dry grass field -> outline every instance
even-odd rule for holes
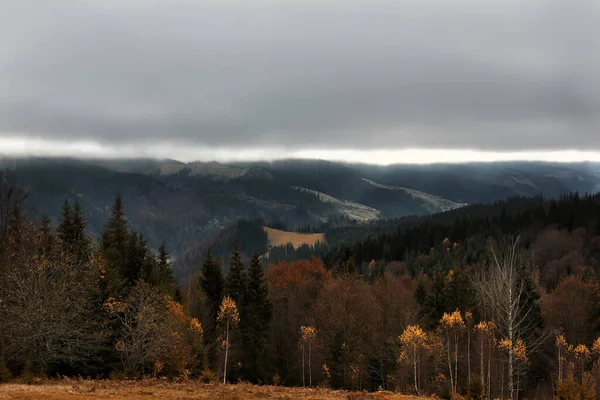
[[[296,248],[304,244],[314,246],[316,242],[325,242],[325,237],[323,233],[301,233],[285,231],[280,230],[267,227],[263,227],[268,236],[269,245],[272,247],[283,245],[290,243]]]
[[[366,393],[328,390],[329,389],[311,389],[265,386],[258,386],[247,384],[228,385],[218,384],[203,384],[195,382],[176,383],[159,380],[129,381],[122,382],[106,381],[72,380],[68,379],[33,385],[17,384],[0,384],[0,399],[37,400],[70,400],[105,399],[148,400],[153,399],[176,400],[210,399],[219,400],[271,399],[284,400],[295,400],[299,399],[316,400],[410,400],[417,397],[396,394],[389,392]]]

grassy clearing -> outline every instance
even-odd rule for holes
[[[19,399],[68,400],[107,399],[147,400],[152,399],[179,400],[205,399],[226,400],[265,399],[292,400],[300,399],[315,400],[411,400],[417,397],[397,394],[389,392],[368,393],[340,391],[325,389],[310,389],[252,385],[248,384],[227,385],[219,384],[203,384],[195,382],[174,383],[162,380],[127,381],[121,382],[107,381],[67,380],[53,381],[35,385],[15,384],[0,384],[0,399]]]
[[[333,204],[336,209],[344,214],[348,217],[363,222],[378,219],[381,213],[379,210],[362,204],[344,200],[340,200],[325,193],[301,187],[293,186],[292,188],[296,190],[312,194],[316,196],[319,196],[322,202]]]
[[[302,233],[283,231],[267,227],[263,227],[268,236],[269,246],[274,247],[284,245],[291,243],[296,248],[300,247],[301,245],[306,244],[313,246],[318,242],[325,242],[325,235],[322,233]]]

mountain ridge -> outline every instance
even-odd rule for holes
[[[48,214],[55,225],[60,217],[60,208],[65,199],[81,202],[92,234],[97,237],[104,227],[114,198],[118,192],[122,196],[133,228],[143,233],[154,249],[164,242],[176,258],[240,220],[261,220],[265,224],[279,224],[291,231],[311,229],[330,223],[343,226],[377,220],[429,214],[451,210],[469,204],[491,202],[513,196],[537,196],[555,197],[568,192],[593,192],[600,188],[600,168],[594,163],[559,164],[555,163],[514,163],[438,165],[420,166],[399,164],[387,167],[332,162],[323,160],[287,160],[272,162],[232,163],[195,163],[191,165],[168,159],[106,160],[55,158],[17,158],[1,157],[0,168],[6,168],[29,189],[28,211],[37,216]],[[176,165],[170,174],[160,173],[163,165]]]

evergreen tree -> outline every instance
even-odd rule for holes
[[[78,201],[76,201],[71,215],[72,245],[73,254],[75,257],[76,265],[81,266],[87,265],[90,259],[92,245],[87,233],[87,222],[84,217],[82,209]]]
[[[69,203],[66,198],[62,207],[61,220],[59,225],[57,229],[59,239],[63,247],[63,251],[67,252],[72,244],[73,235],[72,210]]]
[[[170,268],[169,263],[169,254],[163,242],[159,248],[159,252],[157,258],[157,266],[154,281],[157,286],[163,286],[169,284],[172,280]]]
[[[254,382],[258,381],[259,379],[264,380],[267,368],[265,356],[265,351],[269,330],[269,326],[272,314],[272,306],[269,300],[268,287],[264,278],[264,273],[261,261],[258,255],[255,255],[251,262],[248,273],[248,280],[240,329],[242,333],[244,348],[244,374],[247,379]]]
[[[243,308],[246,285],[244,273],[244,266],[239,249],[239,243],[235,242],[233,251],[230,257],[229,270],[226,283],[226,292],[236,303],[241,310]]]
[[[120,195],[117,195],[115,202],[111,210],[111,216],[102,235],[100,243],[100,247],[103,257],[106,262],[106,270],[107,282],[106,287],[111,288],[106,295],[117,296],[123,286],[126,282],[125,275],[127,256],[126,252],[128,243],[129,235],[127,223],[125,216],[123,203]]]
[[[434,277],[432,283],[431,295],[426,298],[425,303],[425,307],[423,307],[424,319],[427,326],[432,329],[436,326],[438,322],[442,317],[444,313],[451,311],[450,305],[448,299],[448,287],[446,274],[439,270],[434,273]]]
[[[209,356],[214,359],[216,352],[215,344],[217,336],[216,325],[220,305],[224,295],[224,281],[219,261],[213,257],[211,249],[209,249],[203,262],[199,282],[200,289],[206,296],[207,303],[206,308],[207,314],[204,320],[206,342],[209,344]]]
[[[125,255],[125,261],[123,265],[122,273],[126,286],[132,287],[145,274],[150,276],[152,269],[152,265],[147,258],[148,249],[145,240],[141,234],[134,232],[129,235]]]
[[[158,254],[155,263],[146,263],[151,266],[152,264],[153,268],[145,273],[146,277],[143,279],[158,287],[166,293],[172,296],[175,301],[181,302],[181,294],[173,276],[169,260],[169,254],[163,242],[159,248]]]
[[[123,202],[119,194],[116,196],[115,202],[111,210],[111,216],[107,224],[101,240],[101,247],[106,250],[110,250],[115,253],[110,255],[123,259],[125,258],[125,252],[128,236],[128,227],[125,215]]]
[[[343,257],[338,270],[338,273],[341,274],[347,273],[348,274],[352,274],[357,272],[356,270],[354,258],[352,251],[350,247],[345,247]]]

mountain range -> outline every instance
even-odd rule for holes
[[[36,158],[16,158],[2,157],[0,161],[0,168],[5,168],[28,188],[27,211],[34,215],[48,214],[54,223],[58,221],[62,204],[66,199],[80,202],[89,224],[89,231],[96,235],[102,231],[117,192],[123,197],[128,218],[133,228],[143,233],[153,248],[164,242],[176,258],[240,220],[262,220],[266,224],[291,230],[306,229],[314,231],[327,224],[350,224],[448,211],[470,204],[491,202],[513,196],[532,196],[542,194],[547,197],[555,197],[568,192],[590,193],[600,191],[600,164],[590,163],[567,164],[535,162],[485,163],[380,166],[332,162],[320,160],[290,160],[225,164],[210,162],[183,163],[175,160],[135,159],[131,160]]]

